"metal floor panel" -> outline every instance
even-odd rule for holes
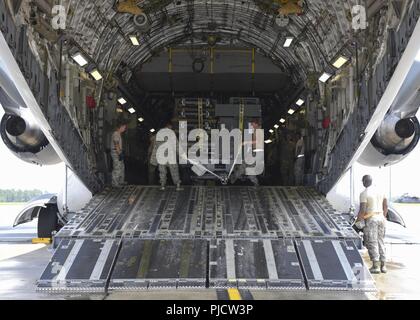
[[[206,287],[207,241],[201,240],[153,240],[127,239],[122,241],[122,246],[117,259],[114,270],[111,277],[109,288],[111,290],[129,290],[153,288],[167,288],[172,287],[177,288]]]
[[[336,240],[297,240],[296,245],[304,273],[309,289],[340,290],[349,290],[372,291],[376,290],[373,279],[365,265],[353,241],[349,240],[344,240],[340,241]]]
[[[80,239],[78,240],[62,240],[46,268],[37,284],[39,290],[54,291],[76,291],[105,292],[107,281],[109,277],[113,263],[116,257],[118,249],[119,241],[114,240]]]
[[[305,289],[304,279],[300,268],[299,261],[294,246],[293,241],[289,239],[281,240],[236,240],[230,239],[222,240],[211,240],[210,249],[209,278],[210,287],[221,288],[231,287],[265,289]]]

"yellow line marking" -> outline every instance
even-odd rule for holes
[[[50,244],[52,241],[52,239],[50,238],[33,238],[32,241],[33,244]]]
[[[238,289],[234,288],[230,288],[226,289],[228,290],[229,299],[232,300],[242,300],[241,296]]]

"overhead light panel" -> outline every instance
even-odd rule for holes
[[[340,56],[333,64],[334,67],[338,69],[339,69],[349,61],[349,59],[343,56]]]
[[[279,127],[279,125],[275,124],[274,127],[276,129],[280,128]]]
[[[123,109],[118,107],[117,109],[116,107],[116,112],[118,113],[122,113],[123,111]]]
[[[137,111],[133,108],[129,108],[128,111],[129,113],[133,114]]]
[[[153,129],[150,129],[150,132],[153,133],[155,132],[155,129],[151,128]]]
[[[319,81],[323,82],[324,83],[328,81],[331,77],[332,75],[328,73],[324,72],[320,78],[319,77]]]
[[[128,102],[122,97],[118,99],[118,102],[122,105],[126,104]]]
[[[287,47],[286,48],[291,46],[292,43],[294,38],[292,37],[287,37],[283,45],[283,47]]]
[[[289,109],[288,112],[288,114],[293,115],[295,112],[295,110],[293,109]]]
[[[271,129],[268,131],[272,134],[275,132],[273,131],[275,130]]]
[[[139,46],[140,44],[138,40],[137,36],[134,35],[130,35],[129,37],[131,41],[134,46]]]
[[[301,106],[306,102],[302,99],[299,99],[296,103],[296,105]]]
[[[270,139],[266,140],[265,139],[265,144],[268,144],[272,143],[272,140]]]
[[[138,121],[141,123],[144,122],[144,118],[140,117],[139,119],[138,117]]]
[[[90,73],[93,78],[97,81],[101,80],[102,78],[102,76],[98,70],[99,69],[93,69]]]
[[[282,124],[286,122],[287,121],[283,118],[282,117],[279,121],[281,124],[282,122]]]
[[[80,53],[78,53],[76,54],[72,56],[71,56],[74,61],[80,66],[83,67],[88,64],[88,62],[84,56]]]

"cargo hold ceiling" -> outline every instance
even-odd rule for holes
[[[326,6],[324,0],[308,0],[304,1],[288,0],[231,0],[163,1],[149,0],[137,1],[139,12],[143,12],[141,16],[147,19],[146,25],[139,26],[139,21],[135,22],[135,14],[117,12],[118,1],[113,0],[69,0],[68,5],[68,34],[96,63],[99,68],[114,73],[131,73],[138,67],[163,50],[176,45],[206,46],[209,36],[217,37],[217,46],[242,47],[256,48],[258,53],[269,58],[285,73],[291,75],[295,83],[307,79],[309,73],[326,70],[334,57],[351,45],[349,41],[351,34],[351,7],[357,4],[357,0],[337,0]],[[301,7],[301,12],[290,14],[282,11],[285,7],[285,2]],[[287,48],[283,46],[286,37],[294,37],[292,46]],[[130,40],[130,35],[136,35],[140,45],[134,46]]]

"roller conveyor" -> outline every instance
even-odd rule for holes
[[[85,209],[77,213],[57,235],[58,239],[71,237],[86,238],[119,238],[123,237],[134,238],[201,238],[205,239],[226,238],[268,238],[275,239],[287,237],[318,238],[358,238],[344,217],[333,209],[326,199],[312,189],[300,187],[185,187],[183,191],[178,192],[173,188],[169,188],[165,191],[160,191],[158,187],[140,187],[131,186],[121,189],[107,190],[92,199]]]
[[[82,291],[137,290],[161,288],[186,288],[197,287],[223,288],[230,287],[264,289],[286,289],[375,290],[374,284],[357,250],[361,240],[342,215],[334,210],[324,197],[311,188],[299,187],[187,187],[178,192],[173,187],[161,192],[158,187],[127,186],[119,189],[109,189],[96,196],[61,229],[53,241],[58,245],[55,253],[38,283],[39,289],[59,291],[64,290]]]

